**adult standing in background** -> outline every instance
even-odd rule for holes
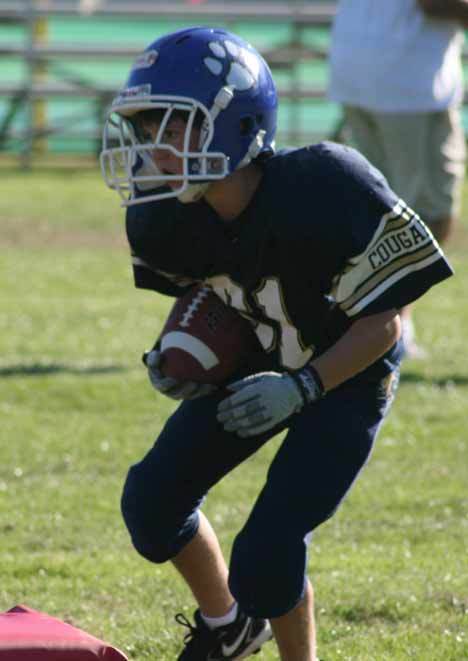
[[[460,108],[463,98],[463,80],[461,56],[464,35],[462,29],[468,26],[468,0],[393,0],[389,3],[372,0],[340,0],[333,28],[330,58],[330,98],[343,105],[345,120],[351,131],[355,145],[387,178],[392,188],[425,220],[440,244],[446,241],[459,214],[462,181],[464,177],[466,153]],[[423,357],[425,352],[415,342],[411,311],[408,306],[401,311],[403,337],[408,357]]]

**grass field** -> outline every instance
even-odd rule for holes
[[[141,351],[151,344],[168,309],[169,301],[133,288],[122,218],[116,197],[105,189],[96,170],[59,169],[22,174],[0,166],[3,193],[0,199],[1,241],[0,376],[0,611],[21,603],[64,619],[120,647],[132,661],[174,661],[183,635],[173,620],[174,612],[190,615],[194,604],[170,566],[151,566],[133,551],[119,514],[119,498],[127,467],[148,449],[173,404],[153,395],[140,362]],[[310,556],[310,574],[316,588],[320,656],[329,661],[461,661],[468,658],[468,420],[468,305],[468,223],[463,224],[447,251],[458,275],[435,289],[417,305],[416,318],[421,341],[430,351],[430,360],[404,363],[402,384],[392,413],[384,427],[371,460],[341,511],[317,532]],[[214,489],[204,508],[216,528],[226,552],[250,508],[280,440],[276,439]],[[271,644],[255,659],[271,661],[277,657]]]

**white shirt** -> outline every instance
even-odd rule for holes
[[[457,22],[429,19],[421,10],[416,0],[340,0],[332,32],[332,41],[330,55],[330,77],[329,96],[333,101],[383,112],[423,112],[443,109],[461,102],[463,94],[463,80],[461,62],[461,52],[463,41],[463,33]]]

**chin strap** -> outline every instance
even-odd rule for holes
[[[212,182],[207,182],[209,183],[193,184],[187,185],[187,189],[178,195],[177,198],[180,202],[185,204],[188,203],[195,202],[201,199],[208,189]]]
[[[227,108],[234,96],[234,88],[231,86],[225,86],[219,90],[213,102],[213,104],[209,112],[213,123],[221,112]],[[212,182],[207,183],[193,184],[189,184],[185,190],[176,197],[182,203],[189,203],[197,201],[203,197]],[[209,133],[205,122],[201,129],[199,145],[200,150],[203,146]]]
[[[234,96],[233,86],[225,86],[220,89],[215,98],[212,106],[209,112],[213,122],[221,112],[227,108]],[[263,148],[266,130],[259,130],[250,144],[246,154],[236,167],[236,171],[246,166],[259,155]],[[195,202],[203,197],[212,182],[197,184],[189,184],[186,190],[177,196],[180,202],[185,203]],[[207,137],[207,128],[202,126],[199,145],[201,149]]]
[[[217,94],[213,102],[213,106],[210,110],[210,115],[213,120],[214,121],[221,111],[226,109],[231,102],[234,97],[234,90],[233,86],[225,86],[220,89]]]
[[[264,142],[265,130],[260,130],[252,141],[246,154],[235,170],[238,170],[246,166],[259,155],[263,148]],[[188,185],[187,189],[177,196],[179,201],[183,203],[190,203],[200,200],[213,182],[207,182],[209,183],[193,184]]]
[[[248,150],[246,154],[242,160],[238,165],[236,169],[240,169],[246,166],[259,155],[263,148],[264,143],[264,139],[266,132],[265,130],[260,130],[256,135],[249,146]]]

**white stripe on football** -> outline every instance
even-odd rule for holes
[[[213,351],[203,342],[194,336],[182,331],[169,331],[161,338],[161,353],[169,349],[179,349],[189,354],[198,361],[205,370],[209,370],[219,364],[219,360]]]

